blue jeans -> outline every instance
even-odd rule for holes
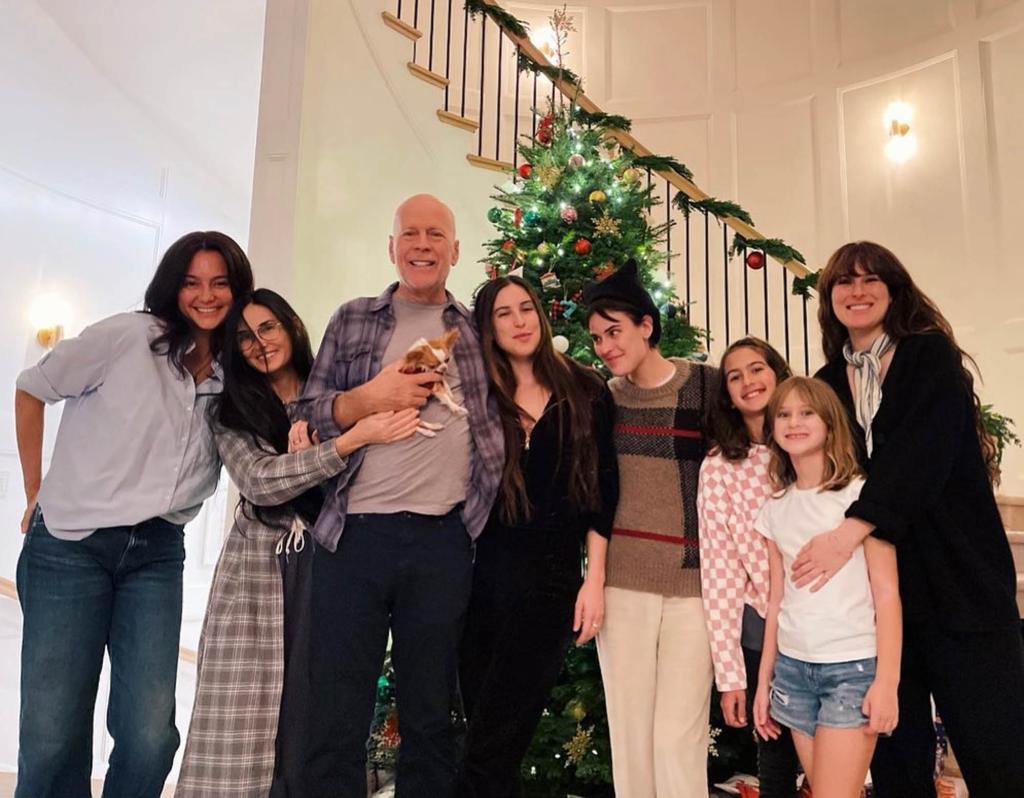
[[[50,535],[38,508],[24,542],[17,569],[18,592],[23,614],[20,734],[16,798],[88,798],[90,791],[93,714],[105,648],[111,660],[111,686],[106,725],[115,741],[103,790],[103,798],[158,798],[180,741],[174,720],[176,675],[181,617],[184,528],[157,518],[133,526],[101,529],[81,541],[64,541]]]

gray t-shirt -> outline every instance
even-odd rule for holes
[[[471,437],[467,417],[455,415],[434,397],[421,408],[420,418],[426,421],[445,425],[432,439],[417,433],[401,442],[368,446],[360,468],[349,488],[347,513],[391,513],[406,511],[429,515],[444,515],[465,500],[470,474]],[[383,357],[384,366],[400,358],[418,338],[437,338],[445,332],[442,315],[445,305],[422,305],[393,297],[392,304],[396,325]],[[446,379],[457,402],[462,404],[463,399],[458,368],[453,356],[449,363]]]

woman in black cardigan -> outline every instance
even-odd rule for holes
[[[460,682],[468,724],[459,794],[465,798],[498,798],[522,795],[519,769],[572,639],[579,645],[593,638],[603,621],[604,559],[618,498],[618,472],[613,440],[614,402],[601,377],[554,350],[551,329],[534,290],[520,278],[513,276],[494,279],[480,290],[475,301],[475,315],[491,385],[503,424],[507,458],[498,499],[477,545],[473,584],[460,660]],[[581,576],[581,546],[587,551],[586,578]]]
[[[870,533],[897,545],[904,627],[899,726],[890,739],[880,739],[871,769],[876,798],[934,798],[935,737],[930,707],[933,696],[973,798],[1024,794],[1024,662],[1015,597],[1016,579],[1009,546],[993,496],[994,444],[980,423],[980,407],[965,360],[975,364],[956,344],[950,325],[889,249],[867,241],[847,244],[833,254],[819,280],[819,317],[827,363],[816,375],[834,388],[846,406],[857,431],[868,478],[842,525],[811,540],[792,565],[796,585],[823,585],[849,557],[856,544]]]

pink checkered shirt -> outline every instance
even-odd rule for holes
[[[754,445],[746,459],[732,463],[719,454],[707,456],[701,467],[697,504],[700,527],[700,557],[703,601],[713,660],[717,688],[721,692],[746,689],[746,675],[740,642],[743,606],[748,603],[763,617],[766,612],[769,589],[768,553],[765,539],[754,529],[753,522],[772,491],[768,476],[769,451],[765,445]]]

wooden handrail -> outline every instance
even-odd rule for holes
[[[554,85],[564,96],[584,110],[591,113],[603,113],[603,110],[578,87],[558,77],[553,81]],[[653,170],[663,179],[695,201],[706,199],[710,196],[691,181],[673,171]],[[497,21],[492,18],[508,38],[519,47],[519,51],[536,64],[546,66],[552,66],[550,62],[528,38],[519,36]],[[609,129],[609,134],[617,140],[622,147],[632,150],[637,156],[648,156],[656,154],[643,145],[628,132],[616,129]],[[732,216],[720,218],[722,222],[752,243],[759,239],[769,238],[752,226]],[[795,276],[802,277],[810,273],[807,266],[795,260],[784,261],[773,257]],[[501,4],[494,0],[482,0],[488,5],[501,8]]]

